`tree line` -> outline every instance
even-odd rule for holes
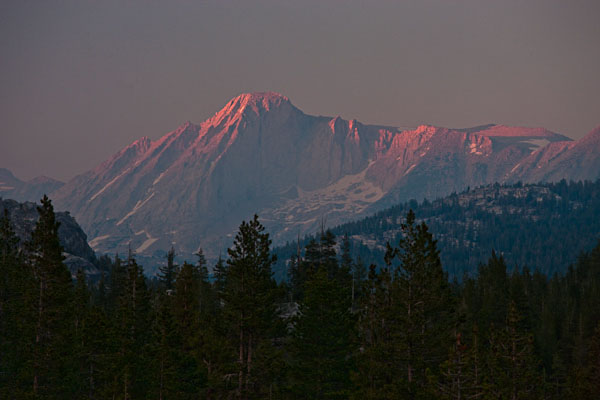
[[[40,216],[30,241],[20,247],[6,214],[0,222],[0,398],[13,399],[365,399],[587,399],[600,397],[600,245],[582,256],[561,275],[548,276],[525,269],[509,271],[503,257],[492,252],[488,262],[480,265],[476,274],[458,282],[449,280],[442,266],[436,240],[425,223],[418,223],[414,212],[408,211],[401,226],[402,234],[394,243],[388,243],[383,265],[366,265],[352,256],[348,236],[338,237],[326,230],[289,256],[289,281],[278,283],[273,279],[271,241],[257,216],[241,224],[226,259],[219,259],[210,272],[201,249],[194,263],[175,264],[175,252],[170,250],[157,278],[148,279],[132,253],[125,258],[103,258],[111,267],[98,283],[90,286],[81,270],[74,280],[64,265],[52,203],[45,196],[38,208]]]

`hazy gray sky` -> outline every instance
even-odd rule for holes
[[[4,0],[0,2],[0,167],[7,167],[23,180],[42,174],[66,180],[93,167],[140,136],[158,138],[187,120],[199,123],[220,109],[229,99],[242,92],[274,90],[288,96],[294,104],[307,113],[355,118],[363,122],[408,127],[426,123],[450,127],[464,127],[487,123],[542,126],[578,139],[600,123],[600,0],[464,0],[330,1],[326,0],[202,1],[109,1]]]

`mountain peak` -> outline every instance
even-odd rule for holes
[[[588,142],[586,141],[595,141],[599,139],[600,139],[600,125],[599,125],[596,127],[582,138],[582,141]]]
[[[246,92],[248,93],[243,93],[239,95],[232,99],[232,101],[240,100],[250,102],[266,102],[264,101],[273,102],[283,102],[281,101],[289,102],[289,98],[279,93],[275,92]]]
[[[284,106],[294,107],[287,97],[275,92],[252,92],[250,93],[243,93],[233,98],[218,112],[210,119],[213,123],[218,124],[224,121],[231,121],[235,120],[240,116],[249,111],[257,115],[270,111],[278,109]]]
[[[244,93],[239,95],[230,101],[227,105],[237,106],[237,108],[241,110],[248,108],[250,108],[258,114],[261,110],[268,111],[277,108],[284,104],[291,104],[288,98],[276,92],[253,92],[251,93]]]

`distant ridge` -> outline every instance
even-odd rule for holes
[[[28,181],[23,181],[15,177],[12,172],[4,168],[0,168],[0,197],[13,199],[19,201],[38,201],[44,194],[53,192],[64,185],[63,182],[44,176],[39,176]]]

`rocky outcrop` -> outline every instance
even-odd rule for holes
[[[87,236],[71,215],[67,212],[56,212],[56,220],[60,224],[58,229],[59,239],[64,251],[65,262],[74,276],[78,269],[82,269],[90,278],[94,279],[99,277],[100,272],[96,266],[96,257],[94,252],[87,242]],[[36,204],[31,202],[20,203],[11,199],[0,199],[0,215],[4,215],[4,209],[8,210],[10,220],[14,230],[20,241],[22,247],[30,238],[39,217]]]

